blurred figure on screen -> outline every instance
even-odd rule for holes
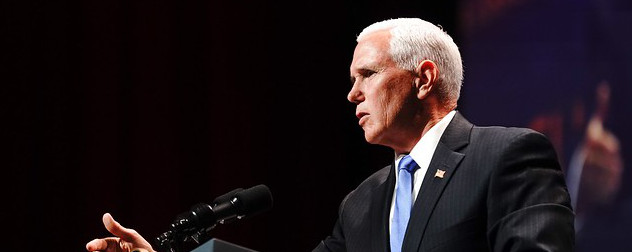
[[[582,102],[575,103],[571,112],[571,128],[568,132],[564,132],[563,116],[559,113],[537,115],[532,121],[530,127],[545,133],[551,138],[559,152],[563,153],[564,146],[562,138],[577,138],[576,144],[570,146],[572,150],[566,166],[566,179],[568,188],[576,214],[575,224],[577,244],[576,251],[627,251],[621,249],[628,248],[632,238],[632,204],[619,194],[623,183],[624,162],[619,138],[605,126],[610,104],[611,94],[610,84],[606,81],[602,81],[597,86],[594,93],[595,106],[586,123],[584,119],[585,109]],[[573,134],[574,129],[580,131],[581,135]]]
[[[624,199],[619,199],[619,193],[623,182],[624,162],[621,152],[620,142],[617,136],[605,127],[605,122],[607,118],[611,94],[609,82],[603,81],[597,86],[595,94],[596,107],[586,126],[583,139],[574,151],[569,163],[568,170],[567,182],[576,211],[577,251],[626,251],[630,247],[632,236],[632,205]]]
[[[612,132],[605,128],[604,124],[607,114],[610,97],[610,88],[608,83],[604,81],[597,86],[596,93],[596,108],[586,127],[584,138],[571,157],[568,169],[567,182],[576,212],[576,231],[581,231],[582,223],[584,218],[600,207],[609,206],[614,200],[620,187],[623,169],[623,161],[621,156],[619,140]]]

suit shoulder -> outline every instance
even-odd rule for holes
[[[539,134],[540,133],[532,129],[521,127],[515,127],[493,126],[474,126],[473,129],[475,131],[485,132],[488,133],[501,134],[510,136],[514,136],[534,133]]]
[[[471,134],[469,151],[473,154],[476,154],[488,160],[494,160],[494,158],[510,157],[514,157],[514,154],[518,154],[523,155],[527,153],[547,153],[557,157],[555,150],[550,140],[543,134],[534,130],[526,128],[508,127],[501,127],[496,126],[492,127],[474,127]],[[511,154],[508,156],[504,155]]]
[[[522,139],[538,139],[548,141],[547,137],[541,133],[529,128],[513,127],[489,126],[482,127],[480,126],[474,126],[472,132],[472,136],[474,141],[479,140],[486,141],[490,141],[496,143],[510,143]]]

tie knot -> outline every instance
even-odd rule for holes
[[[399,169],[404,169],[411,173],[413,173],[418,167],[417,163],[414,161],[410,155],[406,155],[400,160],[399,165]]]

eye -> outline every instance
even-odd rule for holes
[[[372,70],[366,69],[365,69],[361,71],[361,75],[366,78],[373,76],[373,75],[378,72]]]
[[[363,79],[371,78],[370,77],[379,72],[373,70],[367,69],[359,69],[358,72],[358,74],[354,76],[351,76],[350,79],[351,85],[354,85],[358,77],[361,82]]]

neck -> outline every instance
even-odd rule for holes
[[[397,145],[391,146],[397,155],[409,153],[412,149],[426,133],[446,116],[450,111],[444,111],[434,110],[424,116],[420,114],[416,116],[412,125],[410,132],[401,138],[402,140],[401,144]]]

